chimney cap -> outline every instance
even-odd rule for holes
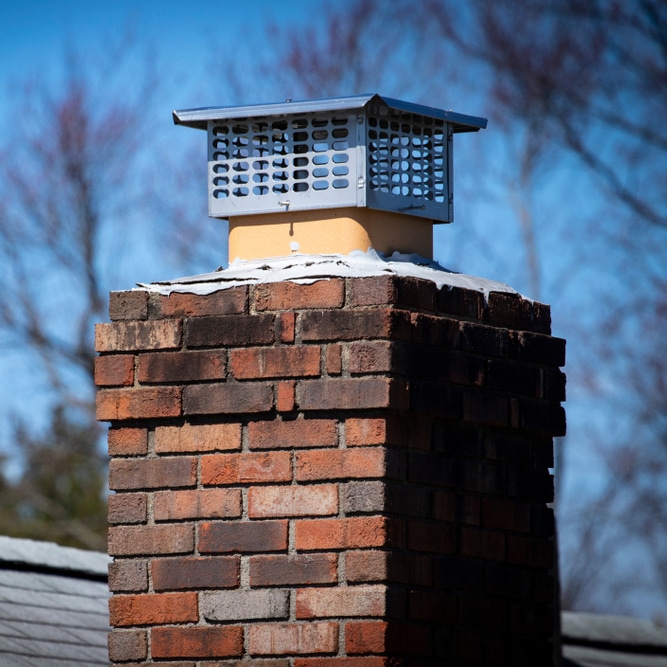
[[[347,111],[365,108],[370,102],[379,102],[392,109],[421,116],[443,120],[449,124],[455,133],[466,132],[474,132],[487,127],[487,119],[398,100],[376,94],[364,94],[366,95],[297,101],[230,107],[208,107],[173,111],[174,124],[200,129],[207,129],[208,121],[224,120],[260,116],[276,116],[325,111]]]

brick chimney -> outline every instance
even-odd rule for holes
[[[109,653],[112,664],[193,667],[327,667],[552,665],[555,600],[552,494],[552,437],[564,433],[564,340],[551,337],[549,307],[525,299],[505,286],[405,262],[364,259],[301,256],[286,262],[264,261],[200,277],[111,294],[110,321],[96,327],[98,419],[109,422],[110,486],[115,493],[109,497],[110,613]]]

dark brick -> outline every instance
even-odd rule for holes
[[[201,557],[154,559],[151,564],[153,588],[157,591],[232,588],[237,587],[239,582],[240,560],[238,556],[230,557]]]
[[[396,311],[389,309],[366,309],[362,310],[331,310],[306,312],[300,316],[302,341],[337,341],[378,338],[388,338],[400,340],[409,340],[411,328],[409,314],[403,311]]]
[[[437,454],[416,451],[408,453],[408,481],[420,484],[428,484],[440,487],[451,487],[455,486],[457,472],[455,460],[446,456]]]
[[[233,315],[232,316],[204,317],[188,319],[186,325],[185,341],[188,347],[240,346],[264,344],[271,344],[274,340],[274,315]]]
[[[198,549],[203,553],[242,553],[282,551],[287,549],[287,528],[288,522],[285,520],[244,522],[240,521],[218,522],[205,522],[200,525]]]
[[[205,414],[232,414],[265,412],[271,410],[273,406],[273,388],[270,384],[247,383],[235,383],[231,384],[213,383],[207,384],[185,386],[183,400],[184,415]]]
[[[152,353],[139,355],[137,373],[139,382],[146,384],[155,383],[184,382],[203,380],[209,380],[224,379],[226,371],[226,351],[200,351],[198,352],[174,352]]]
[[[496,326],[519,330],[531,330],[533,326],[534,312],[532,302],[522,298],[519,294],[514,293],[494,292],[490,292],[488,296],[487,305],[487,319],[491,325]]]
[[[412,341],[416,343],[420,343],[438,347],[442,349],[458,349],[460,342],[460,324],[458,320],[440,316],[434,316],[420,313],[412,315]]]
[[[566,418],[564,408],[557,404],[539,401],[531,401],[527,399],[523,399],[519,401],[519,426],[526,429],[550,434],[555,437],[564,436],[566,432]]]
[[[109,315],[111,320],[145,320],[148,316],[148,291],[133,291],[111,292],[109,303]]]
[[[120,490],[172,488],[194,486],[196,482],[196,473],[197,463],[195,458],[189,457],[169,457],[157,459],[115,459],[110,462],[109,475],[109,485],[111,489]]]
[[[297,404],[302,410],[357,409],[378,408],[406,409],[408,404],[408,393],[406,384],[400,381],[386,378],[369,377],[357,379],[339,379],[307,380],[297,383]]]
[[[438,382],[416,380],[410,383],[410,410],[419,413],[433,414],[441,418],[461,419],[463,407],[463,397],[460,389]]]
[[[526,332],[520,332],[517,338],[519,345],[519,358],[523,361],[561,367],[565,365],[566,357],[566,341],[562,339],[545,335]]]
[[[438,297],[438,311],[448,314],[457,315],[478,320],[482,318],[485,306],[484,295],[480,292],[456,286],[449,286],[445,285],[439,290]]]
[[[252,556],[249,559],[249,574],[251,586],[291,586],[336,583],[337,579],[337,554],[300,554],[295,555]]]
[[[387,304],[401,307],[435,311],[437,288],[431,281],[410,277],[386,276],[375,276],[371,277],[350,279],[350,306],[370,306]]]
[[[461,330],[460,345],[462,350],[485,356],[505,357],[508,356],[510,349],[510,338],[509,333],[506,329],[502,329],[465,322],[461,324]]]
[[[124,494],[113,494],[108,497],[108,522],[111,524],[120,524],[145,523],[147,516],[147,494],[143,493],[128,493]]]

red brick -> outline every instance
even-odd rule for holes
[[[223,454],[204,455],[201,460],[201,477],[203,485],[216,485],[290,481],[292,476],[290,452],[269,452],[265,453]]]
[[[147,516],[147,494],[143,493],[126,493],[124,494],[111,494],[108,499],[108,523],[113,524],[123,524],[142,523],[146,522]]]
[[[186,524],[176,525],[144,526],[118,526],[109,528],[108,551],[111,556],[155,555],[179,554],[192,552],[194,544],[194,535],[192,525]]]
[[[439,553],[453,553],[456,549],[456,538],[453,525],[426,521],[410,520],[407,525],[407,542],[409,550]]]
[[[403,381],[380,377],[371,377],[355,379],[335,379],[305,380],[298,383],[297,388],[297,403],[302,410],[364,409],[376,408],[409,409],[409,398],[407,386]]]
[[[299,419],[286,421],[278,420],[268,421],[250,422],[248,426],[248,439],[250,449],[257,449],[327,447],[336,446],[338,441],[337,424],[335,420],[327,419]]]
[[[181,415],[181,387],[158,387],[156,388],[119,389],[102,389],[97,394],[97,420],[104,421],[173,417]]]
[[[168,352],[148,353],[139,355],[137,373],[139,383],[148,384],[200,381],[224,379],[226,374],[226,351],[202,351],[180,352]]]
[[[291,623],[259,624],[250,626],[248,632],[248,648],[250,655],[285,655],[334,653],[338,647],[338,623],[325,622],[317,623],[311,622],[297,624]]]
[[[156,493],[154,499],[153,513],[155,521],[167,521],[203,518],[236,518],[241,516],[241,489],[197,489],[183,491],[169,490]]]
[[[361,305],[379,305],[390,304],[422,309],[435,310],[436,286],[430,281],[409,277],[387,276],[373,276],[350,280],[350,304],[354,306]]]
[[[342,371],[342,349],[341,345],[331,344],[326,347],[326,354],[325,361],[326,373],[329,375],[340,375]]]
[[[169,295],[160,297],[160,309],[162,317],[173,317],[184,316],[189,317],[232,314],[241,314],[247,311],[247,287],[242,286],[219,291],[205,295],[200,295],[174,292]]]
[[[300,318],[301,328],[301,340],[306,341],[340,341],[377,338],[387,338],[409,340],[410,336],[410,319],[407,313],[390,309],[365,309],[361,310],[335,310],[315,311],[303,313]]]
[[[338,514],[338,487],[334,484],[325,484],[323,485],[295,486],[266,486],[250,488],[248,492],[248,517],[253,518],[323,516]]]
[[[354,446],[377,445],[386,444],[388,440],[388,421],[384,418],[352,418],[345,420],[345,441],[348,446]]]
[[[253,556],[249,557],[249,578],[251,586],[279,586],[335,583],[337,579],[337,554],[300,554],[293,555]]]
[[[344,281],[339,279],[322,280],[309,284],[300,284],[286,281],[256,285],[254,289],[255,307],[257,311],[274,310],[290,310],[318,308],[338,308],[343,305],[344,291]]]
[[[242,553],[282,551],[287,549],[287,532],[288,522],[284,520],[268,521],[237,521],[204,523],[200,524],[198,549],[201,553]]]
[[[347,549],[386,546],[388,541],[388,529],[387,520],[383,517],[357,517],[344,519],[327,519],[297,520],[295,530],[296,546],[297,550]]]
[[[353,655],[377,653],[383,653],[386,649],[387,630],[388,626],[387,622],[377,621],[365,621],[361,622],[350,622],[345,625],[345,650],[348,655]]]
[[[148,316],[148,292],[136,290],[131,291],[111,292],[109,303],[109,315],[111,320],[145,320]]]
[[[275,391],[276,410],[280,412],[290,412],[294,410],[296,406],[296,394],[295,389],[297,381],[291,380],[289,381],[283,381],[276,384]]]
[[[184,453],[189,452],[193,453],[230,450],[239,450],[241,446],[241,423],[230,423],[195,425],[186,423],[181,426],[159,426],[155,428],[155,450],[158,454],[173,453]]]
[[[125,662],[131,660],[146,660],[148,649],[147,633],[144,631],[112,631],[108,637],[108,651],[109,659],[114,662]]]
[[[351,374],[389,373],[395,370],[396,349],[395,344],[389,341],[360,341],[351,343],[349,347],[349,370]]]
[[[383,581],[387,580],[389,571],[389,557],[388,552],[367,550],[350,551],[345,554],[345,569],[346,577],[348,581],[357,583],[362,582]]]
[[[273,390],[270,384],[240,383],[229,384],[223,383],[206,384],[185,386],[183,400],[184,414],[188,415],[205,414],[240,414],[269,411],[273,406]]]
[[[374,448],[363,448],[303,451],[296,454],[296,479],[300,481],[314,480],[356,478],[375,478],[382,477],[386,474],[385,449],[378,447]]]
[[[94,361],[95,364],[94,371],[95,384],[100,387],[105,386],[131,386],[134,381],[134,355],[109,355],[96,357]]]
[[[299,619],[368,616],[383,616],[386,611],[386,587],[382,585],[360,585],[353,586],[318,588],[305,588],[296,590],[296,617]]]
[[[243,628],[235,626],[218,626],[214,627],[176,627],[154,628],[151,632],[151,653],[153,658],[190,658],[194,659],[213,658],[220,658],[241,656],[243,652]]]
[[[293,312],[285,312],[279,314],[276,318],[276,342],[281,343],[294,343],[295,337],[296,314]]]
[[[196,473],[197,463],[194,457],[170,457],[159,459],[115,459],[110,462],[109,473],[109,485],[111,489],[118,490],[144,489],[155,488],[169,488],[193,486],[196,482]]]
[[[145,560],[123,559],[110,563],[108,569],[108,576],[109,590],[112,592],[144,592],[148,590],[148,579],[147,564]]]
[[[182,338],[182,326],[180,320],[164,320],[160,321],[138,321],[103,323],[97,324],[95,328],[95,348],[97,352],[115,352],[163,349],[174,349],[180,347]]]
[[[131,595],[115,595],[109,601],[110,625],[115,626],[133,626],[196,622],[198,618],[198,610],[197,593],[184,593],[147,594]]]
[[[231,315],[229,316],[192,318],[187,321],[185,339],[188,347],[239,346],[269,344],[274,343],[274,315]]]
[[[146,455],[148,451],[148,439],[147,430],[142,428],[111,428],[108,432],[108,452],[110,456]]]
[[[240,569],[240,558],[236,556],[221,557],[160,558],[152,560],[151,565],[152,581],[155,591],[174,590],[185,590],[234,588],[238,586]]]
[[[238,379],[277,378],[282,377],[315,377],[320,375],[320,366],[321,350],[319,346],[299,346],[293,347],[249,348],[232,350],[230,354],[230,365],[233,376]]]

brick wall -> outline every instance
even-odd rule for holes
[[[487,301],[474,290],[441,288],[422,280],[388,276],[320,281],[307,286],[287,282],[230,289],[205,296],[174,294],[168,297],[141,291],[113,293],[110,306],[111,322],[96,327],[98,419],[110,422],[109,552],[115,558],[110,568],[110,659],[115,664],[161,664],[176,667],[254,665],[265,667],[380,667],[386,665],[550,665],[554,606],[552,484],[552,437],[564,433],[564,341],[551,337],[549,308],[506,293],[491,293]]]

